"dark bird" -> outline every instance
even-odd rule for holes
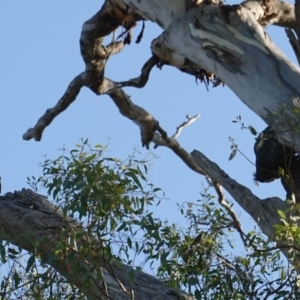
[[[269,125],[258,137],[254,146],[254,150],[256,157],[256,173],[254,173],[254,180],[261,182],[269,182],[280,178],[283,186],[287,193],[287,198],[291,199],[293,194],[295,195],[296,201],[300,203],[300,155],[292,149],[281,144],[277,138],[275,130]]]

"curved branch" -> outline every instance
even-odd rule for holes
[[[120,87],[130,86],[138,88],[141,88],[145,86],[148,81],[150,73],[154,66],[157,66],[160,60],[154,55],[152,55],[152,57],[146,61],[146,62],[143,66],[141,71],[141,75],[139,77],[128,80],[129,81],[118,82],[117,86]]]
[[[292,28],[290,29],[295,29],[297,25],[295,15],[295,9],[293,4],[286,2],[278,0],[265,0],[261,1],[264,12],[264,15],[261,20],[260,24],[265,25],[271,25],[271,24],[283,27]],[[247,1],[250,2],[252,1]]]
[[[172,138],[176,139],[180,134],[182,130],[186,127],[190,125],[197,120],[200,116],[200,114],[198,114],[196,115],[192,117],[191,117],[188,115],[186,116],[187,120],[188,121],[186,121],[181,124],[176,128],[176,132],[173,134]]]
[[[167,29],[171,23],[177,19],[182,17],[187,11],[196,7],[200,7],[206,4],[206,1],[202,0],[191,0],[187,1],[177,0],[166,0],[162,1],[158,0],[152,0],[152,2],[136,0],[123,0],[123,2],[136,11],[146,19],[155,22],[164,29]],[[241,6],[249,10],[254,16],[257,21],[262,25],[266,25],[273,24],[278,26],[296,29],[296,21],[294,4],[278,0],[265,0],[261,1],[257,0],[249,0],[243,2],[239,5],[235,5],[230,7],[237,7]],[[212,5],[222,5],[223,2],[216,0],[212,0],[208,2]]]
[[[289,29],[285,29],[285,31],[286,33],[293,50],[297,59],[299,66],[300,64],[300,48],[298,40],[293,30]]]
[[[53,108],[47,110],[45,114],[39,119],[34,128],[30,128],[23,136],[23,140],[29,140],[33,138],[37,141],[41,140],[43,132],[48,125],[75,100],[80,91],[83,86],[89,87],[94,93],[99,94],[99,90],[103,82],[105,65],[110,56],[119,52],[124,48],[125,44],[121,41],[117,42],[113,40],[107,47],[103,46],[102,43],[105,37],[106,36],[111,33],[124,22],[133,22],[141,17],[135,12],[127,7],[127,5],[117,0],[104,1],[105,2],[100,11],[96,13],[93,17],[84,23],[82,30],[80,41],[80,46],[82,57],[86,65],[86,71],[82,73],[73,79],[63,96]]]

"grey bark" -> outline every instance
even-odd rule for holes
[[[68,261],[55,256],[53,252],[57,242],[61,240],[61,231],[71,229],[81,231],[83,230],[80,224],[69,218],[64,218],[62,213],[50,202],[44,196],[37,194],[30,190],[23,189],[22,191],[12,193],[8,193],[4,196],[0,196],[0,226],[2,229],[2,238],[6,239],[32,253],[39,254],[42,260],[46,262],[54,268],[72,284],[79,288],[85,295],[89,299],[109,299],[122,300],[126,299],[161,300],[168,300],[183,299],[190,300],[194,299],[180,290],[170,288],[154,277],[139,271],[134,271],[134,283],[132,287],[129,280],[129,272],[131,268],[124,265],[120,267],[113,267],[113,272],[107,266],[104,261],[102,270],[103,278],[96,276],[88,283],[86,282],[87,278],[85,272],[74,272],[72,266],[76,263],[88,270],[93,266],[93,260],[83,260],[74,252],[73,262]],[[83,241],[77,240],[72,243],[77,245]],[[101,246],[99,246],[99,252],[101,252]],[[69,239],[64,242],[69,243]]]

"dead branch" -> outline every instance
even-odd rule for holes
[[[300,64],[300,51],[299,42],[294,32],[290,29],[287,29],[286,27],[285,31],[286,33],[292,48],[297,59],[299,66]]]
[[[82,87],[87,85],[86,74],[82,73],[75,77],[69,85],[65,93],[54,107],[46,110],[45,114],[39,119],[34,127],[27,130],[27,131],[23,136],[23,140],[29,140],[33,138],[37,141],[41,140],[43,132],[47,126],[51,124],[55,117],[68,108],[70,104],[74,102],[80,91]]]
[[[218,200],[221,206],[223,206],[226,210],[232,219],[234,227],[237,231],[238,232],[245,247],[247,247],[245,238],[244,237],[244,232],[243,232],[241,224],[237,215],[234,211],[233,209],[226,200],[222,187],[219,182],[213,182],[213,186],[214,186],[216,191],[217,191],[218,196]]]
[[[117,83],[117,87],[121,87],[130,86],[138,88],[141,88],[145,86],[148,81],[150,73],[154,66],[158,65],[158,64],[160,60],[154,55],[149,59],[147,61],[142,68],[140,76],[129,80]]]
[[[274,225],[282,223],[279,216],[278,210],[286,211],[288,208],[287,204],[277,197],[273,197],[261,200],[251,192],[251,190],[235,181],[215,163],[209,160],[204,154],[197,150],[194,150],[191,154],[193,158],[200,168],[206,171],[207,175],[211,178],[212,181],[221,184],[226,190],[241,207],[246,212],[252,217],[262,231],[270,240],[274,240],[275,233],[275,229]],[[284,243],[284,244],[280,246],[284,255],[290,260],[290,254],[287,248],[292,248]],[[300,269],[297,259],[293,257],[291,262],[299,273]],[[239,232],[242,233],[242,231],[238,219],[237,228],[240,228]],[[233,219],[237,218],[233,215],[232,215]]]
[[[198,114],[196,115],[192,117],[191,118],[188,114],[186,117],[188,120],[184,122],[176,128],[176,131],[172,137],[172,138],[177,139],[183,129],[188,126],[190,125],[200,117],[200,114]]]

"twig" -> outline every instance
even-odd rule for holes
[[[292,47],[296,57],[299,65],[300,65],[300,51],[299,42],[294,32],[290,29],[286,28],[285,31],[289,40],[290,43]]]
[[[227,211],[228,213],[231,217],[233,221],[235,229],[239,232],[240,236],[245,247],[247,247],[245,238],[244,237],[244,233],[242,229],[241,224],[238,218],[238,217],[229,204],[226,200],[225,196],[223,192],[222,186],[218,183],[217,182],[213,182],[213,185],[218,194],[219,198],[218,198],[220,205],[224,207]]]
[[[191,118],[188,114],[186,117],[188,120],[184,122],[176,128],[176,131],[172,137],[173,138],[177,138],[180,134],[183,129],[191,124],[195,121],[200,117],[200,114],[198,114],[196,115],[192,117]]]

